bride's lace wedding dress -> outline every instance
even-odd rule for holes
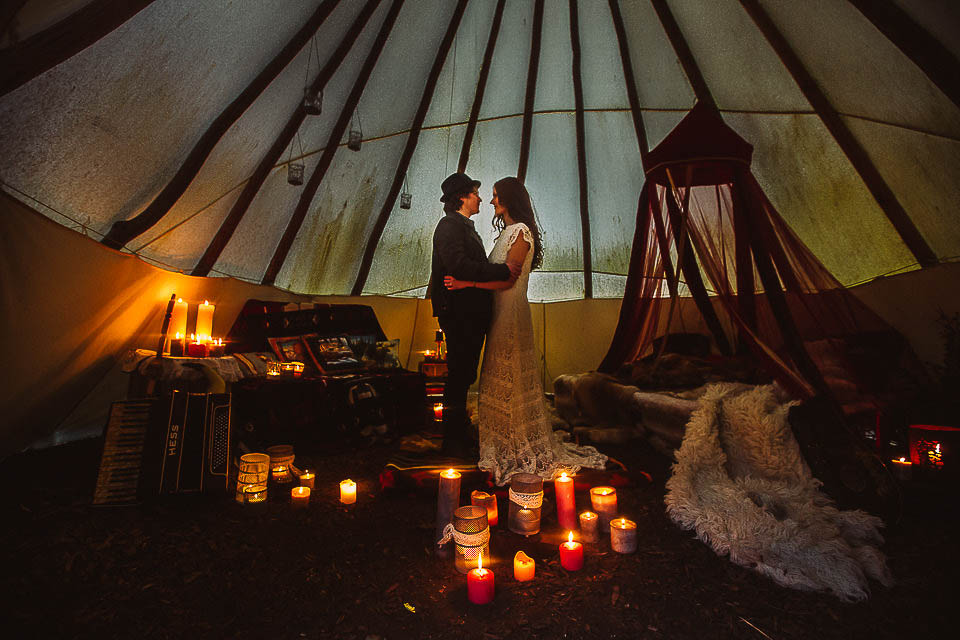
[[[520,472],[531,473],[549,479],[563,471],[573,473],[582,467],[604,468],[607,458],[593,447],[578,447],[564,441],[560,433],[553,430],[547,414],[542,386],[538,373],[531,314],[527,297],[527,289],[533,254],[533,237],[527,226],[520,222],[507,227],[501,232],[489,257],[490,263],[505,263],[510,248],[521,234],[530,246],[519,278],[510,289],[494,290],[493,317],[486,341],[479,388],[479,427],[480,453],[479,468],[492,473],[495,484],[502,485],[513,475]]]

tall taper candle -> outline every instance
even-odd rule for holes
[[[558,521],[561,529],[568,530],[572,530],[577,528],[577,518],[575,507],[574,483],[573,478],[569,477],[566,472],[562,472],[560,476],[554,479],[554,483]]]
[[[451,524],[453,519],[453,513],[459,505],[460,495],[461,474],[452,468],[440,473],[437,506],[437,516],[434,543],[442,539],[446,525]],[[442,545],[437,545],[437,556],[448,558],[453,552],[454,544],[452,540]]]

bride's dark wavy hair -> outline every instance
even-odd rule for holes
[[[500,204],[507,209],[511,218],[518,223],[524,223],[530,230],[534,240],[532,264],[531,269],[536,269],[542,264],[543,252],[541,233],[536,222],[535,215],[531,199],[523,184],[515,177],[507,177],[497,181],[494,185]],[[503,217],[494,216],[493,221],[494,228],[501,232],[505,227]]]

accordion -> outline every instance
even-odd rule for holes
[[[118,505],[131,504],[165,495],[200,493],[226,493],[230,463],[231,423],[231,394],[190,393],[183,391],[174,391],[168,395],[113,403],[104,437],[104,446],[93,501],[94,505]]]

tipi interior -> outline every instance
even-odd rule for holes
[[[960,563],[955,547],[960,412],[955,401],[960,317],[960,186],[960,12],[952,0],[303,0],[181,3],[170,0],[14,0],[0,5],[0,267],[4,376],[0,433],[11,621],[39,635],[294,637],[478,637],[894,637],[921,629],[948,630],[948,576]],[[477,228],[488,251],[495,241],[489,188],[502,176],[517,175],[532,196],[544,242],[543,266],[531,274],[529,294],[541,379],[559,429],[611,456],[606,470],[574,476],[577,510],[593,509],[589,488],[610,484],[620,498],[618,514],[637,523],[637,550],[620,554],[609,536],[584,544],[584,568],[570,571],[559,556],[561,491],[545,481],[540,533],[525,538],[507,528],[509,495],[468,461],[443,461],[436,455],[437,326],[428,292],[433,231],[441,215],[440,181],[458,170],[482,182]],[[114,508],[96,504],[116,408],[175,396],[174,389],[228,402],[230,452],[220,492],[172,489]],[[727,435],[725,463],[697,455],[695,435],[710,435],[709,406],[733,416],[737,392],[722,384],[783,391],[767,416],[782,416],[812,501],[835,500],[843,515],[863,508],[882,520],[884,542],[848,536],[854,516],[796,515],[739,475]],[[473,488],[499,496],[500,524],[490,527],[489,559],[497,583],[490,605],[473,604],[468,580],[435,546],[447,464],[461,472],[459,504],[469,504]],[[849,588],[782,569],[810,564],[738,546],[736,516],[710,531],[722,505],[690,490],[726,464],[722,487],[752,501],[755,517],[809,531],[807,556],[851,560]],[[263,505],[234,500],[242,455],[289,443],[296,447],[295,477],[308,467],[316,476],[306,509],[273,476]],[[207,336],[227,340],[222,358],[153,356],[184,300],[184,332],[202,333],[206,304],[214,305]],[[309,344],[372,333],[389,357],[339,375]],[[303,345],[307,371],[296,380],[280,366],[288,340]],[[519,581],[512,572],[518,550],[537,564],[533,581]],[[356,503],[344,504],[336,487],[345,477],[358,481]],[[848,555],[826,553],[822,525]]]

